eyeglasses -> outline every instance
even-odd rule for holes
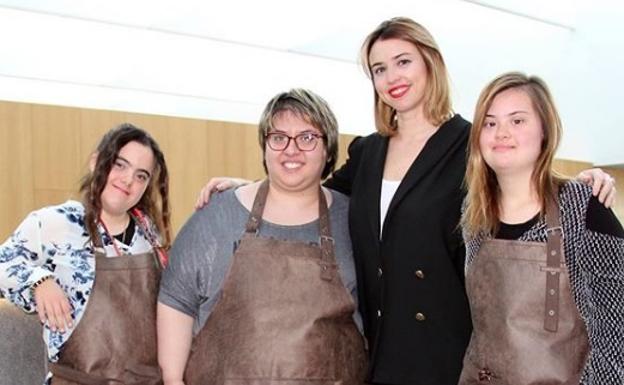
[[[291,140],[294,140],[296,147],[301,151],[313,151],[316,147],[319,139],[324,139],[325,135],[309,132],[302,133],[292,137],[283,133],[275,132],[265,134],[266,142],[271,149],[275,151],[284,151],[289,145]]]

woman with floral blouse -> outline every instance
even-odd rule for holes
[[[164,157],[158,145],[148,133],[130,124],[122,124],[108,132],[101,140],[90,160],[90,172],[83,178],[80,188],[81,202],[70,200],[59,205],[46,207],[30,213],[13,234],[0,247],[0,293],[27,312],[37,312],[43,325],[43,334],[47,347],[50,371],[46,379],[46,384],[129,383],[154,384],[161,383],[156,357],[155,305],[161,267],[166,261],[165,251],[170,243],[168,188],[168,175]]]

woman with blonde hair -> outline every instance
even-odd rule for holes
[[[467,250],[466,284],[474,328],[459,384],[495,383],[500,384],[623,384],[624,377],[624,230],[612,211],[600,204],[587,185],[558,176],[552,169],[554,155],[561,138],[561,122],[552,97],[546,85],[540,78],[514,72],[501,75],[488,84],[480,95],[470,136],[466,180],[468,191],[462,224]]]

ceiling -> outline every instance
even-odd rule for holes
[[[363,134],[373,132],[372,87],[357,62],[358,49],[365,35],[384,19],[399,15],[409,16],[426,26],[438,40],[452,76],[454,109],[470,120],[477,95],[485,83],[503,71],[518,70],[541,76],[550,84],[565,124],[564,140],[558,156],[603,165],[624,165],[624,131],[618,128],[624,117],[619,90],[624,84],[624,32],[620,24],[624,17],[624,7],[618,0],[549,0],[444,0],[340,1],[318,0],[311,2],[271,0],[255,1],[163,0],[60,0],[54,1],[0,0],[0,99],[254,123],[265,104],[275,93],[294,87],[308,87],[326,98],[338,116],[342,133]]]

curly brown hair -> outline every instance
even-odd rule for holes
[[[130,211],[135,208],[140,210],[155,223],[163,239],[163,248],[168,249],[171,243],[169,192],[169,178],[164,156],[157,142],[144,130],[129,123],[123,123],[107,132],[100,141],[95,151],[96,157],[94,169],[82,178],[80,190],[85,211],[85,225],[92,244],[100,246],[101,242],[97,229],[100,213],[102,209],[101,195],[107,182],[108,176],[117,158],[122,147],[131,142],[137,142],[151,149],[156,163],[153,176],[150,180],[148,187],[139,201]]]

